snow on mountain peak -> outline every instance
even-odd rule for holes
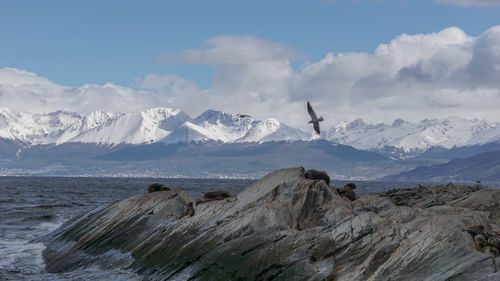
[[[37,113],[17,112],[6,110],[0,111],[0,138],[18,140],[30,145],[55,143],[76,142],[108,144],[129,143],[136,144],[154,142],[164,137],[190,117],[178,109],[162,108],[154,108],[142,112],[120,113],[101,111],[96,111],[86,114],[72,112],[60,111],[45,113]]]
[[[262,121],[256,120],[248,116],[241,116],[213,110],[207,110],[197,117],[193,119],[180,110],[162,107],[158,107],[138,112],[126,113],[119,113],[103,111],[95,111],[87,114],[83,114],[61,111],[46,113],[35,113],[0,111],[0,137],[24,142],[29,145],[73,142],[94,143],[112,145],[123,143],[136,144],[150,143],[160,141],[167,143],[213,140],[228,142],[290,140],[309,139],[310,135],[300,130],[291,128],[282,124],[274,118],[269,118]]]
[[[352,121],[347,124],[346,129],[350,129],[361,128],[365,127],[367,125],[362,118],[358,118]]]
[[[408,123],[402,119],[398,118],[399,119],[395,119],[392,124],[392,127],[399,127],[405,124],[406,123]]]
[[[270,135],[274,133],[279,129],[281,125],[279,121],[273,118],[267,118],[266,120],[253,122],[252,127],[248,130],[244,136],[237,140],[239,142],[258,142],[263,140]]]
[[[174,109],[163,107],[155,107],[157,108],[152,108],[141,112],[143,116],[150,118],[150,119],[163,120],[174,115],[180,114],[182,112],[178,109]]]
[[[127,113],[96,111],[86,114],[62,111],[39,113],[18,112],[6,109],[0,110],[0,137],[23,142],[28,145],[47,144],[59,144],[70,142],[94,143],[112,145],[123,143],[138,144],[157,142],[171,143],[212,140],[230,143],[235,142],[260,142],[273,141],[312,140],[321,137],[331,142],[349,145],[361,150],[380,150],[386,147],[394,147],[410,153],[421,151],[437,146],[448,148],[487,143],[500,141],[500,125],[483,120],[469,120],[459,117],[450,117],[440,120],[428,119],[415,123],[397,119],[390,124],[370,124],[359,118],[349,122],[344,121],[325,131],[319,136],[290,127],[273,118],[257,120],[243,114],[233,114],[212,110],[207,110],[194,119],[178,109],[158,107],[142,111]]]
[[[193,120],[187,121],[161,141],[166,143],[187,142],[191,141],[214,140],[230,143],[235,142],[255,142],[292,139],[297,140],[302,139],[306,139],[310,136],[303,131],[284,126],[277,120],[273,118],[269,118],[261,121],[255,120],[250,117],[244,117],[233,114],[212,110],[207,110]]]
[[[357,119],[349,123],[343,122],[334,127],[327,132],[327,139],[331,141],[349,145],[359,149],[368,150],[375,150],[390,146],[402,149],[406,152],[417,151],[423,151],[431,147],[438,146],[447,148],[486,143],[483,136],[487,136],[488,141],[500,141],[500,130],[496,133],[492,131],[498,125],[482,120],[469,120],[459,117],[449,117],[442,120],[438,120],[434,119],[430,120],[426,119],[416,123],[411,123],[397,118],[391,125],[387,124],[366,124],[362,119]]]
[[[226,126],[230,126],[235,123],[239,123],[243,122],[244,123],[252,119],[250,118],[242,118],[237,116],[237,115],[219,111],[211,110],[207,110],[197,117],[194,122],[198,124],[205,122],[205,123],[209,123],[213,125],[220,124],[222,124]]]

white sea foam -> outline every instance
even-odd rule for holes
[[[0,238],[0,256],[3,256],[0,260],[0,271],[19,271],[33,273],[43,272],[44,268],[42,253],[45,248],[44,244],[40,242],[34,243],[21,239],[8,239]]]
[[[59,218],[56,222],[44,222],[32,228],[27,234],[20,234],[15,237],[0,238],[0,255],[3,259],[0,259],[0,271],[20,271],[26,273],[39,273],[44,271],[45,263],[44,265],[42,253],[46,246],[40,242],[33,242],[33,239],[40,237],[56,229],[62,225],[63,220]]]
[[[66,221],[61,218],[58,217],[58,218],[59,219],[54,222],[45,222],[41,223],[35,227],[40,235],[44,235],[49,233],[60,227],[60,226]]]
[[[99,280],[142,280],[139,276],[131,271],[126,269],[103,269],[97,266],[93,266],[86,268],[64,273],[53,274],[45,272],[45,265],[42,254],[46,247],[42,242],[34,242],[33,239],[43,236],[60,227],[65,222],[60,218],[54,222],[44,222],[37,225],[32,228],[28,235],[21,238],[17,237],[9,238],[0,238],[0,272],[1,280]],[[125,255],[129,256],[129,254],[123,254],[118,251],[109,254],[116,256]]]

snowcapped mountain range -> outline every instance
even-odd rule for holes
[[[447,149],[466,146],[479,145],[500,141],[500,124],[477,119],[469,120],[458,117],[449,117],[442,120],[423,120],[418,123],[411,123],[398,118],[391,124],[367,124],[361,119],[357,119],[351,122],[341,122],[326,132],[326,138],[330,141],[349,145],[361,150],[379,150],[388,147],[393,147],[401,150],[406,153],[415,153],[422,152],[432,147],[441,147]]]
[[[288,140],[304,140],[313,136],[301,130],[289,127],[275,119],[269,118],[261,121],[248,117],[241,117],[237,115],[211,110],[206,111],[194,119],[178,109],[162,108],[154,108],[145,111],[129,113],[121,113],[98,111],[89,114],[61,111],[46,113],[37,113],[15,112],[8,110],[0,110],[0,138],[21,142],[27,145],[52,144],[61,144],[70,142],[95,143],[108,145],[123,144],[144,144],[156,142],[171,143],[196,141],[215,140],[229,143],[240,142],[258,142]]]
[[[206,111],[196,118],[192,118],[179,109],[163,108],[155,108],[131,113],[122,113],[98,111],[87,114],[63,111],[40,113],[15,112],[10,110],[0,110],[0,138],[21,142],[26,145],[60,144],[72,142],[93,143],[109,145],[124,144],[145,144],[159,142],[168,144],[182,142],[214,140],[226,143],[308,140],[318,139],[317,135],[290,127],[273,118],[262,120],[255,120],[250,117],[210,110]],[[390,124],[367,124],[361,118],[348,122],[342,122],[323,132],[321,137],[331,142],[349,145],[357,149],[376,151],[390,146],[408,153],[422,152],[432,147],[449,148],[500,142],[500,124],[477,119],[469,120],[457,117],[450,117],[442,120],[424,120],[417,123],[412,123],[399,119]]]

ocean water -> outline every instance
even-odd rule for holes
[[[147,186],[152,183],[161,183],[173,188],[182,188],[195,198],[207,191],[219,189],[225,189],[237,194],[245,187],[252,184],[255,180],[221,179],[175,179],[133,178],[77,178],[45,177],[0,177],[0,280],[141,280],[140,276],[135,275],[132,271],[122,268],[104,270],[97,267],[87,268],[60,274],[53,274],[45,272],[42,252],[46,247],[36,240],[61,226],[65,221],[70,220],[96,207],[129,197],[133,195],[146,192]],[[356,193],[361,194],[379,192],[397,188],[416,187],[416,183],[407,183],[354,181],[357,186]],[[335,186],[343,186],[348,181],[331,181]]]

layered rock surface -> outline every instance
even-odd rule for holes
[[[187,215],[187,205],[195,201],[181,189],[142,194],[99,208],[62,227],[44,238],[47,249],[43,252],[48,272],[60,272],[90,266],[131,268],[148,280],[476,280],[497,278],[496,268],[500,269],[499,259],[477,251],[472,236],[463,230],[473,224],[483,224],[486,230],[500,229],[500,190],[480,186],[470,187],[450,185],[437,187],[427,187],[362,196],[353,202],[341,196],[322,180],[311,180],[304,178],[304,168],[290,168],[273,172],[242,191],[237,197],[203,203],[196,206],[194,216]]]

